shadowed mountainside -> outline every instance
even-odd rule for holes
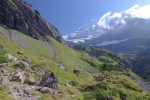
[[[47,22],[43,19],[38,11],[32,8],[32,6],[23,0],[0,0],[0,24],[6,25],[9,28],[15,29],[28,35],[36,39],[40,39],[44,41],[51,41],[46,37],[49,35],[56,39],[58,41],[62,43],[64,43],[64,41],[62,37],[56,28],[52,25]]]

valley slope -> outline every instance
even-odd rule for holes
[[[28,4],[22,0],[1,0],[0,9],[0,49],[0,73],[1,77],[0,82],[0,100],[139,100],[149,100],[150,98],[148,89],[142,88],[141,85],[142,79],[131,71],[125,63],[128,59],[121,55],[110,52],[111,51],[87,47],[80,45],[73,49],[66,45],[60,34],[57,29],[43,20],[38,11],[34,10],[30,4]],[[29,20],[33,19],[33,22]],[[10,12],[5,12],[8,10]],[[25,26],[29,26],[28,28]]]

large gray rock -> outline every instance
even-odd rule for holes
[[[19,51],[17,51],[17,54],[21,55],[25,54],[23,52]]]
[[[6,54],[7,59],[11,60],[16,62],[17,60],[17,58],[10,54]]]
[[[64,70],[66,69],[64,65],[62,64],[55,64],[55,65]]]
[[[37,87],[37,91],[41,92],[41,93],[54,94],[55,94],[55,90],[51,88],[45,87]]]
[[[34,77],[30,75],[28,79],[26,79],[24,83],[28,84],[29,85],[37,85],[37,84],[34,79]]]
[[[29,69],[30,65],[28,62],[23,61],[19,61],[19,62],[24,68],[25,69]]]
[[[21,83],[22,85],[24,83],[25,79],[25,72],[19,69],[18,69],[13,73],[12,77],[12,81],[16,81]]]
[[[74,73],[78,75],[80,74],[80,71],[78,70],[73,70],[73,74]]]
[[[55,76],[53,72],[48,72],[50,73],[46,73],[43,77],[39,85],[42,86],[51,88],[56,89],[58,89],[58,80]]]
[[[9,77],[7,76],[2,76],[2,78],[0,80],[0,84],[4,86],[8,86],[10,83]]]
[[[9,66],[9,63],[2,63],[1,65],[0,63],[0,68],[3,68]]]

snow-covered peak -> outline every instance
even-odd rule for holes
[[[96,24],[90,24],[92,25],[87,25],[79,28],[69,35],[67,36],[63,36],[66,41],[71,41],[76,43],[81,42],[85,42],[85,40],[89,40],[99,36],[104,33],[104,30]]]
[[[101,16],[98,22],[98,24],[99,26],[110,30],[111,29],[113,29],[115,25],[119,25],[121,27],[125,25],[126,23],[126,19],[130,18],[134,18],[149,19],[150,17],[150,12],[149,14],[150,8],[150,4],[142,6],[136,5],[135,5],[132,7],[126,10],[121,12],[117,12],[113,13],[109,11],[110,12],[105,13],[102,17]],[[112,25],[109,23],[114,22],[116,23]]]
[[[150,23],[150,14],[149,12],[150,8],[150,4],[142,6],[136,5],[124,11],[119,12],[115,12],[113,13],[109,11],[99,18],[99,20],[93,24],[90,24],[79,28],[73,32],[69,35],[64,37],[65,40],[68,41],[76,42],[76,43],[80,42],[84,42],[93,44],[97,45],[108,45],[114,43],[116,44],[125,39],[130,37],[134,37],[136,35],[140,36],[139,34],[143,33],[141,34],[149,33],[150,31],[150,27],[149,29]]]

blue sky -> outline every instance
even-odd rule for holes
[[[68,34],[72,32],[76,29],[83,25],[91,23],[94,21],[98,21],[99,18],[108,11],[115,12],[123,11],[135,5],[136,4],[143,5],[150,2],[149,0],[26,0],[28,1],[32,4],[34,8],[38,10],[45,19],[52,24],[57,27],[61,34],[64,35]]]

